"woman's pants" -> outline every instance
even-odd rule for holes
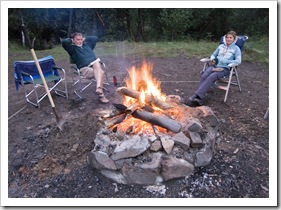
[[[203,73],[201,77],[200,83],[198,88],[195,93],[197,95],[202,99],[204,98],[207,92],[210,88],[211,86],[215,81],[224,77],[228,77],[229,75],[229,69],[225,68],[222,71],[218,72],[214,72],[212,71],[214,67],[215,66],[209,66]]]

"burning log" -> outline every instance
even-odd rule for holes
[[[153,96],[145,94],[145,103],[154,105],[155,106],[159,108],[164,110],[168,109],[173,108],[173,106]],[[139,99],[141,94],[139,91],[135,90],[125,87],[118,87],[116,91],[126,96],[133,97],[131,98]]]
[[[122,114],[126,112],[124,110],[116,109],[115,110],[111,110],[111,112],[109,112],[102,116],[104,118],[111,118]]]
[[[135,104],[131,104],[131,105],[127,107],[125,111],[127,112],[125,113],[131,114],[132,113],[139,108],[140,108],[140,104],[138,103],[133,103]]]
[[[176,121],[165,116],[159,116],[152,113],[145,111],[137,110],[132,113],[133,118],[134,117],[137,118],[152,124],[153,125],[157,125],[161,127],[165,128],[171,131],[176,133],[180,132],[181,128],[181,125]]]
[[[105,124],[107,127],[111,127],[122,122],[126,117],[128,115],[125,113],[123,113],[119,115],[112,118],[107,119],[105,122]]]

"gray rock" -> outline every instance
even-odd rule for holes
[[[148,185],[153,184],[155,183],[158,176],[158,173],[152,172],[151,170],[145,169],[140,168],[132,166],[125,164],[123,168],[122,169],[122,173],[124,177],[124,178],[128,184],[137,184]]]
[[[181,146],[184,150],[188,150],[190,146],[190,139],[182,132],[180,132],[173,136],[173,141],[174,139],[175,144]]]
[[[174,145],[174,141],[169,139],[165,137],[161,137],[161,140],[162,146],[167,154],[170,154],[172,150]]]
[[[183,159],[178,159],[174,157],[167,157],[166,159],[162,159],[161,166],[162,164],[162,175],[165,181],[170,179],[184,177],[193,174],[194,168],[194,166],[190,163],[186,161]]]
[[[158,151],[162,148],[161,142],[158,140],[157,140],[153,142],[150,147],[150,150],[153,151],[157,152]]]
[[[107,153],[100,151],[93,151],[88,154],[89,161],[92,166],[93,167],[97,169],[108,169],[115,170],[117,169],[115,163],[108,157]]]
[[[99,171],[101,172],[101,174],[110,179],[114,181],[115,182],[122,184],[129,184],[126,181],[126,180],[121,172],[111,170],[103,169]]]
[[[141,154],[145,151],[150,147],[150,144],[147,138],[142,138],[139,136],[133,136],[131,139],[124,141],[117,145],[111,157],[109,157],[113,160],[116,160],[124,158],[135,157]]]
[[[202,126],[198,119],[194,118],[189,118],[187,125],[187,129],[192,132],[199,132],[202,128]]]
[[[191,140],[191,146],[193,147],[197,147],[197,148],[202,146],[203,142],[201,138],[199,133],[195,132],[189,132]]]
[[[158,153],[151,153],[148,158],[152,160],[150,162],[142,163],[143,164],[138,163],[134,166],[144,169],[149,169],[155,171],[157,171],[161,164],[161,160],[162,154],[161,152],[156,152]]]
[[[203,149],[196,153],[195,165],[196,167],[200,167],[208,165],[211,161],[213,156],[212,148],[211,147],[211,143],[206,143]]]

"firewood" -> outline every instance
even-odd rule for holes
[[[168,109],[173,108],[173,106],[153,96],[145,94],[145,103],[150,104],[164,110]],[[118,87],[116,91],[121,94],[137,99],[139,99],[141,94],[139,91],[135,90],[125,87]]]
[[[106,113],[106,114],[101,117],[105,118],[111,118],[119,115],[125,113],[125,111],[118,109],[113,109],[115,110],[111,110],[111,111]]]
[[[153,125],[157,125],[161,127],[165,128],[171,131],[176,133],[180,132],[181,128],[181,125],[176,121],[165,116],[159,116],[152,113],[146,111],[136,110],[136,111],[132,113],[132,116],[152,124]]]
[[[126,118],[127,114],[126,113],[122,113],[124,114],[121,114],[112,118],[110,118],[104,121],[105,125],[108,127],[110,127],[120,123]]]
[[[125,111],[126,111],[126,113],[130,114],[134,112],[136,109],[140,108],[140,104],[138,103],[135,103],[131,104],[131,105],[127,107]]]

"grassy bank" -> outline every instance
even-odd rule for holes
[[[99,42],[95,49],[96,54],[100,57],[108,56],[119,57],[123,57],[132,56],[137,58],[156,57],[175,57],[180,55],[192,57],[198,57],[198,59],[205,57],[209,57],[219,44],[217,42],[213,42],[201,41],[200,42],[191,40],[192,41],[178,42],[146,42],[148,43],[141,42],[139,43],[123,41],[125,42]],[[245,45],[243,53],[243,61],[266,63],[270,62],[269,61],[269,42],[268,37],[263,37],[265,38],[253,39],[249,38]],[[35,49],[38,57],[42,57],[51,54],[56,60],[61,61],[69,59],[67,54],[60,45],[58,45],[49,50],[40,51]],[[21,60],[30,60],[30,54],[23,47],[13,43],[9,43],[9,55],[17,52],[17,58]]]

